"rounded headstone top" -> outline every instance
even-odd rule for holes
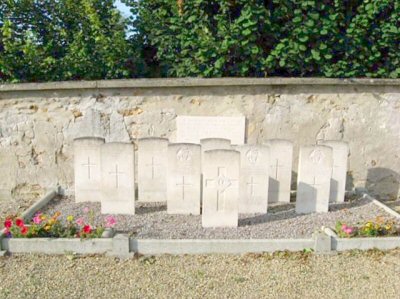
[[[139,138],[139,142],[148,141],[164,141],[168,142],[169,140],[167,138],[157,137],[142,137],[144,138]]]
[[[209,142],[213,142],[218,141],[227,142],[231,143],[231,140],[224,138],[204,138],[200,140],[200,143]]]
[[[169,143],[169,145],[167,146],[172,147],[180,147],[185,146],[194,147],[198,147],[202,146],[200,144],[192,143]]]
[[[101,137],[92,136],[89,136],[85,137],[81,137],[75,138],[73,139],[74,143],[76,141],[80,142],[78,141],[81,141],[89,140],[94,141],[105,142],[105,138]]]

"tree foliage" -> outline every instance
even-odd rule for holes
[[[261,77],[270,76],[369,77],[400,78],[400,0],[122,0],[131,7],[132,15],[128,20],[123,19],[114,5],[114,0],[1,0],[0,5],[0,81],[14,82],[122,78],[150,76],[157,77],[163,76],[178,77],[194,76],[207,77],[236,76]]]
[[[44,81],[67,80],[113,78],[122,78],[132,75],[129,66],[134,58],[132,49],[126,39],[125,32],[125,24],[121,17],[112,0],[3,0],[1,5],[0,20],[0,75],[3,81]]]

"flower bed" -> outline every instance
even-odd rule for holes
[[[27,225],[21,216],[8,216],[4,222],[4,229],[3,234],[8,238],[101,238],[106,228],[113,228],[116,223],[115,218],[110,215],[105,217],[103,224],[96,226],[93,225],[94,221],[94,212],[88,209],[84,209],[84,215],[75,219],[71,214],[64,219],[62,219],[60,212],[56,212],[51,216],[38,212]]]
[[[340,221],[336,223],[335,231],[338,237],[343,238],[368,237],[382,237],[384,236],[389,237],[393,237],[400,236],[400,225],[396,224],[393,220],[388,220],[383,217],[377,217],[373,220],[361,223],[354,225],[349,225]]]

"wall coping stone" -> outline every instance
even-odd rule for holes
[[[105,80],[91,81],[66,81],[37,83],[0,84],[0,92],[42,91],[55,90],[70,90],[111,89],[148,88],[170,88],[177,87],[184,88],[199,87],[250,86],[305,86],[303,85],[327,86],[400,86],[400,79],[386,79],[354,78],[341,79],[333,78],[282,78],[278,77],[270,78],[233,78],[227,77],[225,78],[162,78],[140,79]]]

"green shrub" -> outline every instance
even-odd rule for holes
[[[398,78],[400,74],[400,1],[396,0],[222,0],[215,1],[202,0],[126,0],[137,12],[135,23],[148,42],[154,49],[156,56],[165,75],[178,77],[189,76],[219,77],[224,76],[300,76],[341,77],[381,77]]]

